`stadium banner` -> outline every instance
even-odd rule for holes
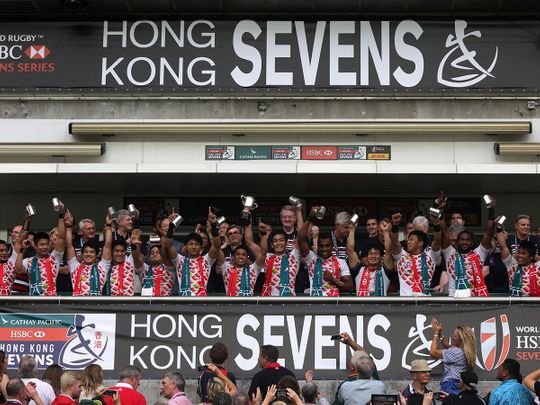
[[[144,94],[183,93],[203,93],[279,95],[319,93],[348,95],[395,94],[430,95],[426,91],[441,93],[489,93],[491,97],[502,93],[533,92],[538,89],[537,73],[533,67],[540,65],[540,51],[537,45],[540,34],[540,21],[465,20],[461,19],[437,21],[406,19],[400,20],[335,20],[305,21],[301,20],[257,21],[249,19],[230,21],[200,19],[191,21],[185,20],[157,21],[146,20],[126,21],[3,23],[0,32],[0,91],[31,89],[38,91],[62,90],[131,92],[143,90]]]
[[[411,361],[417,358],[425,358],[432,367],[434,378],[442,373],[441,361],[430,357],[428,351],[433,335],[430,323],[433,316],[442,322],[444,335],[448,337],[456,325],[468,325],[474,328],[477,341],[477,370],[481,379],[493,380],[498,366],[508,357],[521,361],[523,374],[536,369],[540,358],[540,321],[537,304],[532,302],[518,303],[514,302],[482,303],[449,301],[427,304],[403,299],[387,303],[379,299],[350,300],[345,302],[328,300],[318,303],[314,300],[257,301],[174,299],[151,302],[147,299],[135,302],[125,299],[107,301],[93,300],[65,303],[40,303],[39,307],[29,302],[3,305],[0,314],[0,349],[6,352],[10,368],[16,368],[22,355],[34,355],[41,369],[55,362],[68,369],[81,369],[90,364],[101,364],[107,378],[116,378],[120,369],[126,365],[135,365],[143,370],[144,378],[158,379],[168,370],[180,370],[186,378],[196,378],[198,366],[208,361],[208,350],[215,342],[225,342],[230,354],[225,366],[240,378],[250,378],[258,369],[259,345],[270,344],[278,347],[280,354],[279,363],[293,370],[300,379],[306,370],[313,369],[319,379],[335,379],[346,375],[351,352],[344,344],[329,338],[345,330],[372,355],[382,379],[407,379]]]

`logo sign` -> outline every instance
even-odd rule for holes
[[[369,146],[368,148],[367,155],[367,159],[370,160],[390,160],[391,154],[390,150],[390,146]]]
[[[272,151],[270,146],[236,146],[235,149],[235,156],[236,160],[268,160],[272,158]]]
[[[302,146],[302,160],[335,160],[337,155],[337,146]]]
[[[50,50],[44,45],[32,45],[25,50],[25,54],[31,59],[44,59],[50,54]]]
[[[483,369],[489,371],[495,369],[501,365],[508,355],[510,347],[510,329],[507,314],[503,314],[499,316],[499,320],[495,317],[483,321],[480,326],[480,351],[481,359],[477,358],[477,365]]]
[[[338,146],[337,154],[337,158],[341,160],[367,160],[367,146]]]
[[[301,157],[301,146],[272,146],[272,159],[291,160],[299,160]]]
[[[44,368],[55,363],[70,369],[82,369],[91,364],[97,364],[106,370],[114,370],[116,321],[116,314],[1,314],[0,319],[0,349],[8,353],[9,368],[16,368],[22,356],[31,355],[35,358],[39,368]]]
[[[206,160],[235,160],[235,146],[206,146]]]

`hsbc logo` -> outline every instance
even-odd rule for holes
[[[43,331],[37,331],[35,332],[34,333],[34,337],[39,338],[45,337],[45,332]]]
[[[477,357],[476,364],[484,370],[489,371],[498,368],[504,361],[508,355],[510,347],[510,329],[507,314],[501,314],[498,319],[495,317],[483,321],[480,326],[480,352]]]
[[[44,59],[50,54],[50,50],[44,45],[31,45],[23,52],[31,59]]]

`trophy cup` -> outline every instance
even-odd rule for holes
[[[36,213],[36,211],[33,206],[29,203],[25,208],[29,218],[35,215]]]
[[[506,217],[503,215],[499,217],[495,224],[496,224],[497,231],[499,231],[499,232],[503,230],[503,226],[506,220]]]
[[[298,208],[301,207],[302,207],[303,202],[302,201],[300,198],[294,196],[290,196],[289,199],[289,201],[290,205],[291,205]]]
[[[116,213],[116,209],[115,211],[114,207],[110,206],[111,207],[108,207],[107,211],[109,216],[113,218]]]
[[[351,217],[350,220],[350,224],[355,226],[355,228],[358,224],[359,218],[358,214],[354,213]]]
[[[58,198],[54,197],[52,200],[53,210],[58,213],[60,212],[62,207],[62,203]]]
[[[243,225],[247,225],[250,223],[251,211],[252,211],[258,207],[258,205],[255,201],[254,197],[250,196],[241,195],[241,200],[244,207],[240,215],[240,224]]]
[[[216,222],[218,226],[219,226],[226,221],[226,218],[223,216],[221,216],[216,219]]]
[[[315,217],[319,220],[325,219],[324,218],[327,210],[325,206],[319,206],[315,212],[314,213]]]
[[[429,210],[429,215],[435,218],[441,219],[442,217],[442,211],[439,209],[434,207],[430,207]]]
[[[128,207],[129,216],[134,217],[136,216],[137,212],[136,208],[134,204],[129,204]]]
[[[487,194],[483,196],[483,199],[487,209],[492,208],[493,208],[495,201],[493,197]]]
[[[176,217],[173,221],[172,219],[172,223],[175,228],[183,222],[183,217],[180,215],[178,213]]]

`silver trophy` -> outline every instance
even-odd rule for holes
[[[109,216],[112,217],[116,214],[116,209],[115,211],[114,207],[110,206],[111,207],[108,207],[107,211]]]
[[[244,208],[240,215],[240,224],[243,225],[247,225],[250,223],[251,211],[252,211],[258,207],[258,205],[255,201],[254,197],[250,196],[241,195],[241,200],[244,207]]]
[[[493,197],[487,194],[483,196],[483,199],[487,209],[492,208],[493,208],[494,203],[495,201]]]
[[[442,217],[442,213],[440,209],[434,207],[430,207],[429,210],[429,215],[435,218],[441,219]]]
[[[507,218],[503,215],[499,217],[499,218],[496,222],[496,227],[497,229],[502,231],[504,223],[505,223],[506,219]]]
[[[299,198],[294,196],[290,196],[289,198],[289,202],[292,206],[297,207],[297,208],[302,207],[303,201]]]
[[[62,202],[56,197],[55,197],[51,199],[53,200],[52,201],[53,209],[54,211],[59,213],[61,210],[62,206]]]
[[[182,223],[184,219],[181,215],[177,214],[176,218],[173,221],[172,219],[172,223],[175,228]]]
[[[319,206],[315,212],[314,213],[315,217],[319,220],[320,220],[324,219],[327,210],[325,206]]]
[[[33,206],[29,203],[25,208],[29,218],[35,215],[36,213],[36,211]]]
[[[152,244],[159,244],[161,243],[161,239],[159,235],[157,234],[151,234],[149,237],[149,243]]]
[[[129,204],[128,206],[128,210],[129,214],[131,217],[135,216],[137,212],[136,208],[134,204]]]
[[[223,216],[221,216],[217,218],[216,221],[218,225],[219,226],[226,221],[226,218]]]
[[[350,224],[355,226],[355,228],[358,224],[359,218],[358,214],[354,213],[351,217],[350,220]]]

